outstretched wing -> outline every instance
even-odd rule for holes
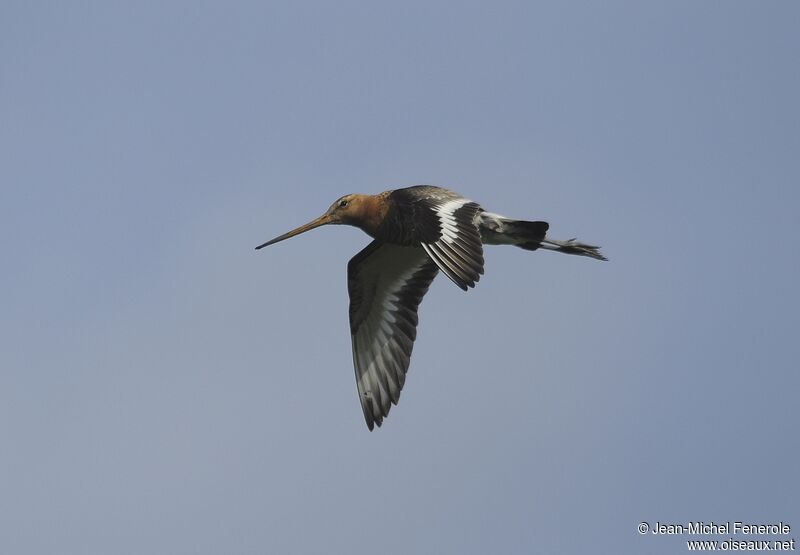
[[[388,216],[395,224],[395,228],[404,232],[397,237],[389,235],[390,241],[405,244],[420,244],[435,263],[456,285],[465,290],[474,286],[483,273],[484,261],[482,243],[476,216],[484,210],[477,204],[452,191],[438,187],[421,185],[392,191],[390,196],[396,211]]]
[[[375,240],[351,259],[348,265],[348,287],[350,299],[349,313],[356,380],[360,400],[367,425],[371,431],[375,424],[380,425],[389,412],[392,403],[397,405],[409,365],[418,321],[417,308],[438,271],[437,266],[420,247],[400,246]]]
[[[474,286],[484,272],[483,250],[479,230],[475,222],[475,216],[482,209],[478,204],[460,197],[433,203],[430,208],[432,217],[439,219],[440,236],[437,241],[430,243],[423,242],[422,246],[439,268],[457,285],[464,290]]]

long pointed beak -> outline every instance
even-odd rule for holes
[[[262,248],[295,236],[320,226],[332,223],[331,215],[325,214],[308,223],[262,244],[256,247],[257,250]]]

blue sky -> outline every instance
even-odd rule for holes
[[[800,530],[798,379],[800,119],[799,8],[792,2],[537,3],[513,2],[296,3],[114,2],[39,3],[6,1],[0,7],[0,236],[3,251],[0,385],[0,552],[17,554],[62,553],[677,553],[686,549],[682,538],[638,535],[638,522],[782,521]],[[371,192],[423,183],[447,186],[509,217],[549,220],[553,236],[602,244],[610,262],[499,247],[487,251],[486,273],[477,288],[465,294],[440,276],[421,306],[419,335],[403,397],[380,431],[367,432],[355,392],[347,320],[346,263],[369,239],[355,228],[324,228],[257,253],[253,247],[317,215],[345,192]]]

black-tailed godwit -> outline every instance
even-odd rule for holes
[[[351,194],[341,197],[321,216],[306,224],[256,247],[260,249],[325,224],[344,224],[358,227],[375,239],[348,262],[349,314],[354,364],[359,397],[368,429],[381,425],[393,404],[397,404],[404,384],[416,335],[418,306],[439,270],[464,290],[474,287],[484,272],[483,245],[514,245],[527,250],[545,249],[606,260],[597,247],[572,240],[555,240],[546,235],[548,222],[516,220],[485,211],[480,205],[449,190],[433,186],[414,186],[373,195]]]

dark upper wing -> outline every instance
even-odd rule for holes
[[[390,243],[420,244],[436,264],[451,280],[464,290],[474,286],[483,272],[484,261],[482,243],[475,215],[483,211],[479,205],[450,190],[432,186],[416,186],[394,190],[390,196],[396,211],[388,218],[392,228],[387,234]]]
[[[365,419],[370,431],[387,416],[392,403],[397,404],[409,365],[418,321],[417,308],[438,271],[437,267],[421,248],[395,245],[375,240],[351,259],[348,265],[348,287],[350,298],[350,320],[354,365],[359,396]]]
[[[440,236],[437,241],[429,243],[422,242],[422,246],[434,262],[453,282],[464,290],[474,286],[484,272],[483,250],[479,230],[475,222],[475,216],[482,209],[478,204],[460,197],[443,201],[431,203],[431,215],[439,220]]]

